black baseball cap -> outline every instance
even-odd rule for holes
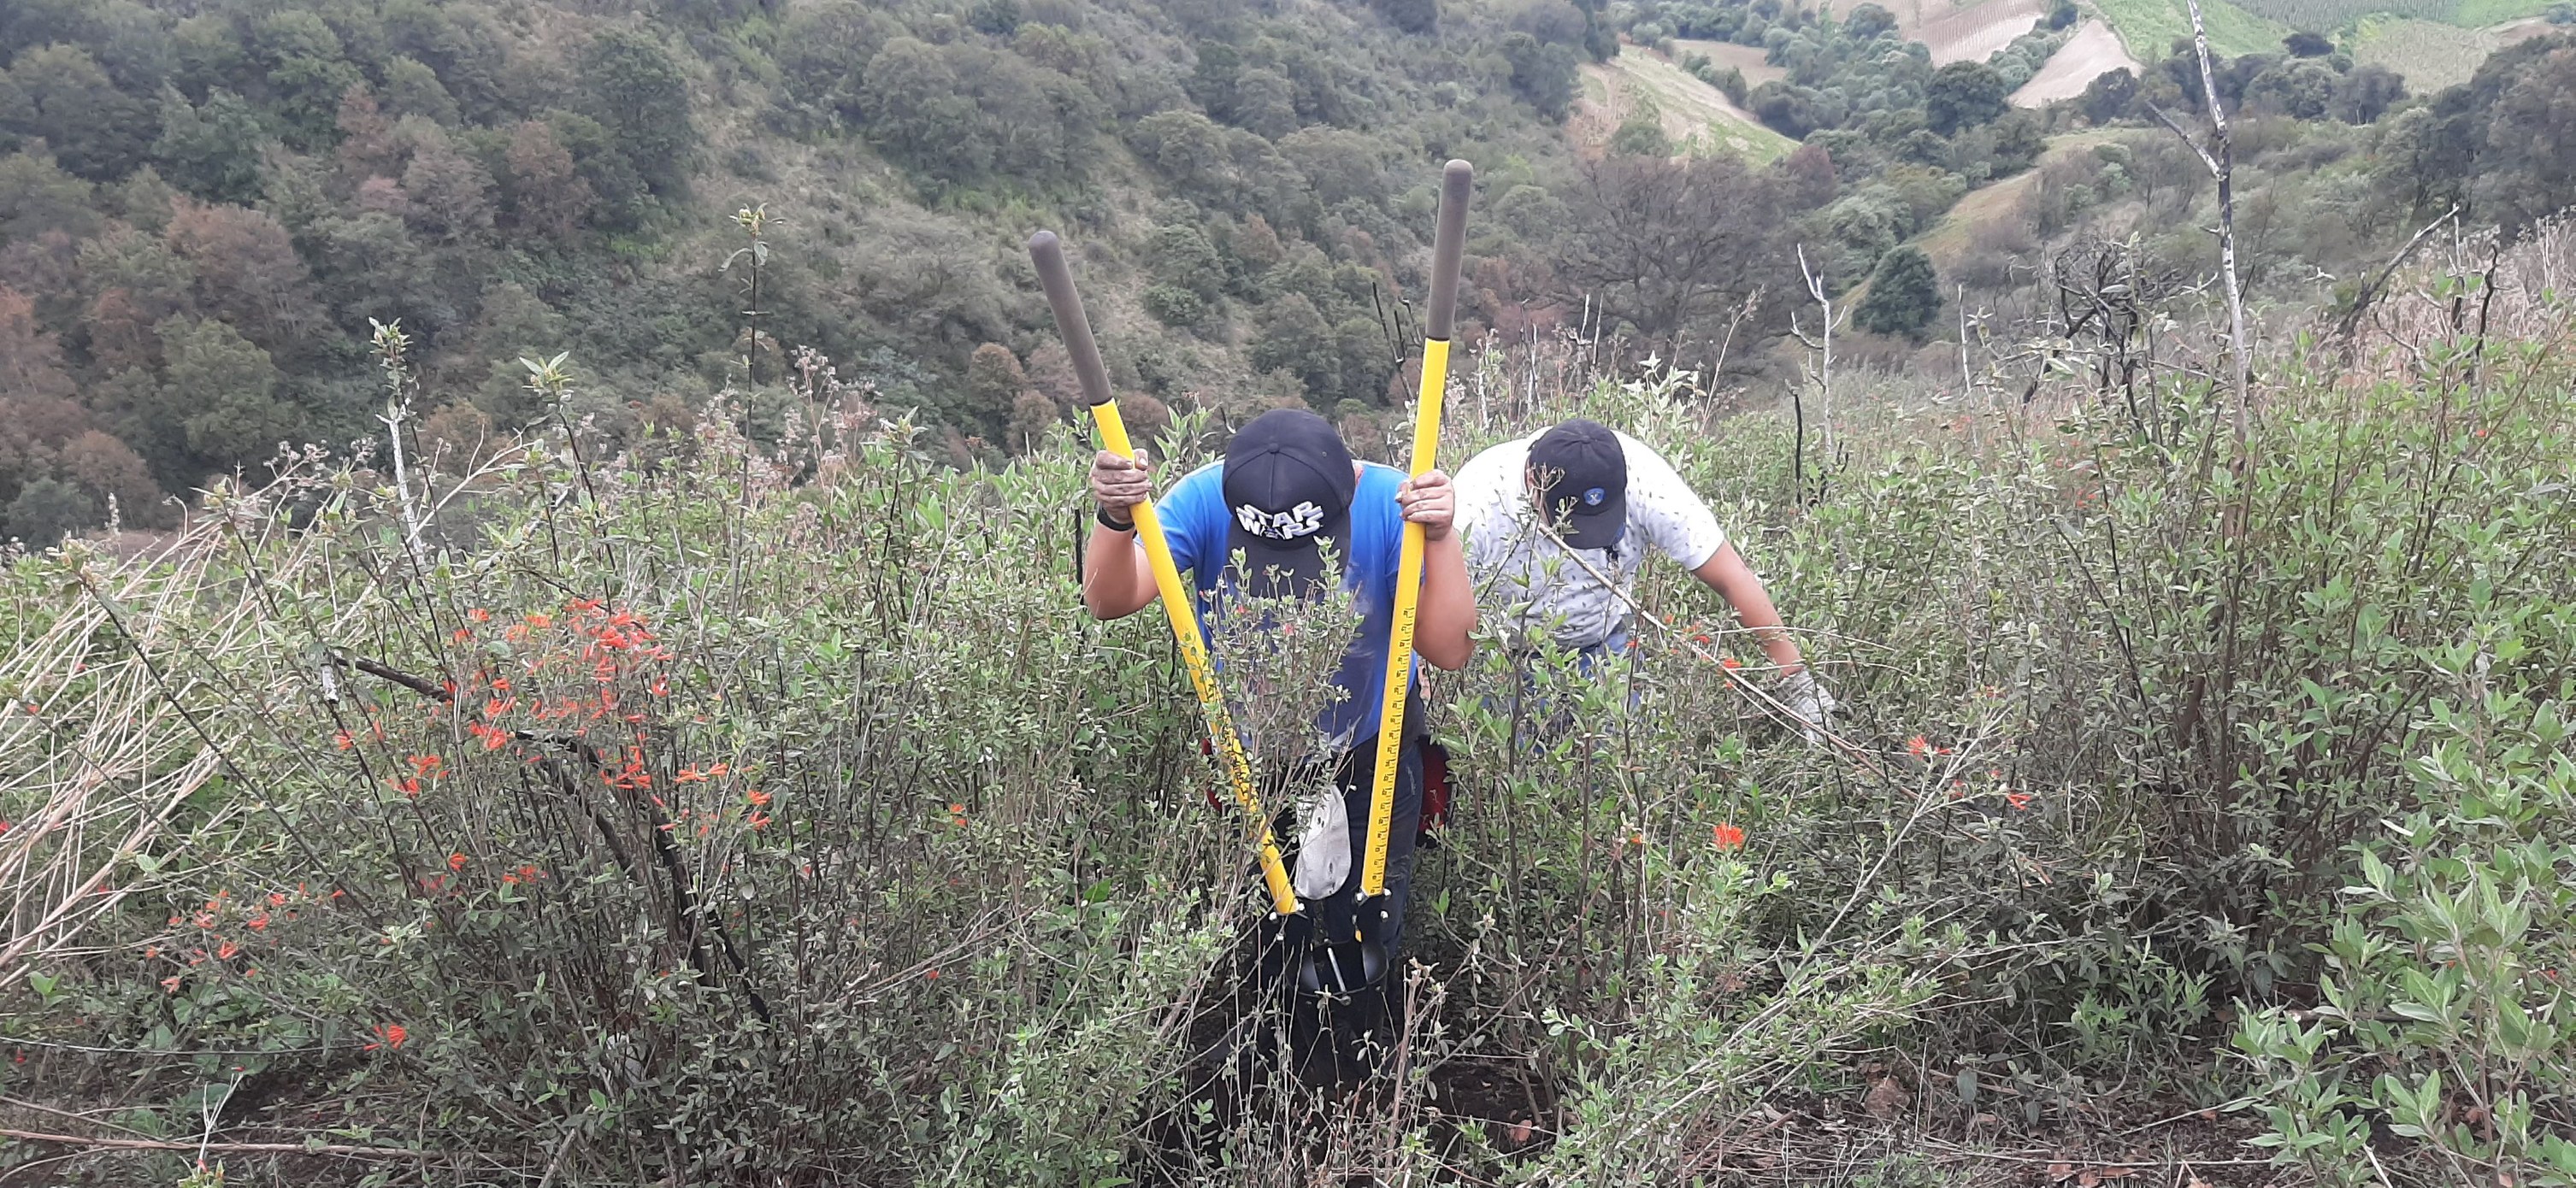
[[[1531,482],[1538,492],[1538,506],[1567,545],[1579,549],[1607,548],[1620,542],[1626,526],[1627,461],[1621,441],[1611,429],[1587,419],[1566,420],[1539,436],[1529,448],[1527,460]]]
[[[1244,557],[1241,589],[1253,596],[1306,595],[1324,579],[1322,542],[1347,540],[1350,508],[1357,482],[1351,453],[1327,420],[1307,410],[1278,409],[1259,416],[1238,431],[1229,445],[1222,466],[1222,493],[1230,516],[1228,551]]]

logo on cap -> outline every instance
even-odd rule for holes
[[[1607,493],[1604,488],[1595,486],[1586,490],[1583,495],[1584,502],[1590,506],[1600,506],[1606,498]]]
[[[1239,525],[1248,533],[1268,539],[1286,541],[1295,540],[1317,533],[1324,525],[1324,511],[1313,501],[1304,501],[1285,511],[1272,513],[1250,504],[1237,505],[1234,510]]]

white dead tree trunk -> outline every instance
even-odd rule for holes
[[[2240,445],[2247,439],[2250,396],[2250,370],[2249,343],[2233,233],[2232,148],[2229,123],[2216,90],[2213,61],[2199,0],[2187,0],[2210,127],[2207,144],[2197,140],[2166,112],[2153,108],[2154,114],[2197,154],[2216,182],[2219,213],[2219,236],[2223,289],[2230,317],[2230,349],[2234,388],[2234,429]]]

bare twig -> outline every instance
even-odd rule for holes
[[[365,1159],[441,1161],[462,1158],[482,1159],[498,1163],[507,1162],[495,1156],[477,1152],[452,1152],[331,1144],[285,1143],[198,1143],[140,1139],[95,1138],[0,1128],[0,1137],[29,1142],[113,1150],[158,1151],[216,1154],[280,1154],[325,1156]]]

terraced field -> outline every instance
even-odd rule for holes
[[[1683,154],[1731,152],[1759,164],[1774,160],[1795,149],[1796,143],[1765,126],[1720,91],[1652,51],[1627,45],[1611,62],[1583,66],[1584,89],[1570,128],[1579,143],[1598,145],[1644,100],[1653,102],[1666,134]]]
[[[1786,68],[1768,64],[1764,48],[1717,41],[1681,39],[1673,42],[1677,59],[1694,53],[1708,57],[1722,71],[1731,65],[1741,71],[1749,88],[1787,76]]]
[[[1965,4],[1946,0],[1874,0],[1895,14],[1902,37],[1927,44],[1936,65],[1965,60],[1983,60],[2031,30],[2049,7],[2048,0],[1969,0]],[[1863,0],[1828,0],[1827,8],[1840,16]]]
[[[2089,5],[2112,26],[2130,55],[2144,62],[2166,57],[2176,39],[2189,39],[2191,28],[2185,0],[2086,0]],[[2213,51],[2226,56],[2281,52],[2281,39],[2294,30],[2288,25],[2258,15],[2229,0],[2203,0],[2202,8]]]
[[[2536,19],[2525,19],[2490,28],[2467,28],[2422,19],[2373,15],[2357,21],[2351,36],[2356,61],[2383,65],[2403,75],[2411,92],[2422,94],[2467,81],[2489,53],[2526,37],[2547,34],[2552,27]]]
[[[2072,36],[2027,83],[2010,97],[2013,105],[2034,108],[2077,97],[2101,74],[2125,67],[2135,71],[2142,67],[2123,45],[2114,31],[2101,20],[2087,17]]]

